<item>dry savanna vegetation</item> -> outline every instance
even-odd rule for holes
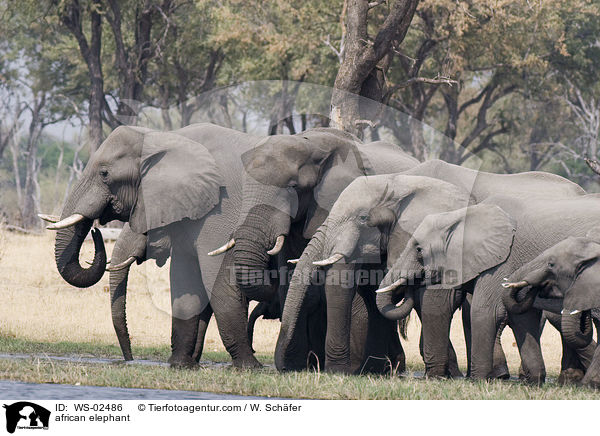
[[[12,353],[31,354],[33,358],[16,361],[0,358],[0,377],[38,382],[73,383],[175,389],[187,389],[244,394],[291,397],[334,398],[569,398],[594,398],[596,394],[591,390],[558,387],[551,382],[542,388],[529,387],[514,382],[474,383],[465,381],[421,380],[412,375],[425,369],[417,348],[420,326],[415,316],[410,320],[408,340],[403,340],[409,369],[407,377],[353,376],[318,374],[311,372],[279,374],[270,366],[260,371],[240,371],[208,364],[202,369],[191,371],[172,371],[167,368],[94,364],[48,362],[43,355],[87,355],[120,359],[120,353],[110,318],[108,274],[96,285],[88,289],[76,289],[64,282],[56,270],[53,255],[53,234],[38,236],[1,232],[0,289],[0,350],[3,354]],[[130,275],[128,299],[128,320],[135,357],[166,360],[169,354],[170,330],[168,267],[159,268],[151,261],[140,266],[134,265]],[[278,321],[260,319],[256,325],[254,347],[260,360],[267,365],[271,364],[279,327]],[[560,369],[561,349],[559,334],[548,324],[542,337],[542,345],[549,378],[556,377]],[[230,359],[224,349],[213,320],[208,330],[203,361],[226,362]],[[452,329],[452,339],[462,368],[467,367],[460,312],[457,312]],[[520,361],[512,332],[507,328],[502,339],[512,375],[517,373]],[[86,241],[82,250],[81,261],[93,258],[92,241]],[[112,250],[112,243],[107,243],[107,253]]]

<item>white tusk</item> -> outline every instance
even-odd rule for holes
[[[110,267],[106,269],[107,271],[112,272],[118,271],[124,269],[128,267],[136,261],[136,258],[132,256],[133,257],[130,257],[125,261],[119,264]]]
[[[58,230],[73,226],[74,225],[86,218],[83,215],[79,214],[74,214],[62,220],[48,226],[47,225],[47,229],[52,230]]]
[[[283,246],[285,240],[285,236],[283,235],[279,235],[276,240],[275,244],[271,250],[267,251],[267,254],[272,255],[277,255],[281,250]]]
[[[376,290],[376,293],[383,293],[390,292],[394,290],[400,286],[406,285],[408,281],[407,279],[403,277],[391,284],[386,287]]]
[[[578,310],[574,310],[570,312],[570,315],[574,315],[579,313],[582,311]]]
[[[287,260],[287,263],[291,264],[295,264],[294,265],[298,263],[300,259],[291,259]]]
[[[38,217],[43,220],[47,222],[54,223],[60,221],[60,217],[53,215],[42,214],[38,214]]]
[[[221,247],[215,250],[208,253],[206,254],[209,256],[214,256],[225,253],[225,252],[229,250],[235,246],[235,241],[233,238]]]
[[[529,284],[527,281],[521,281],[519,282],[514,282],[504,283],[503,282],[502,287],[507,288],[522,288],[530,285]]]
[[[94,264],[93,263],[93,261],[86,260],[85,262],[90,265]],[[107,259],[107,260],[106,264],[110,264],[111,263],[111,259]]]
[[[561,314],[562,315],[564,315],[568,313],[570,314],[568,315],[574,315],[579,313],[581,311],[579,310],[574,310],[570,312],[567,310],[569,309],[562,309]]]
[[[313,262],[313,265],[318,266],[325,266],[333,264],[339,261],[344,258],[344,255],[340,254],[341,253],[337,253],[326,259],[318,261]]]
[[[396,308],[397,307],[403,306],[401,305],[405,302],[405,298],[404,297],[401,301],[396,304]]]

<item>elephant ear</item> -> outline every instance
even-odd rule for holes
[[[141,182],[138,191],[138,197],[130,217],[130,226],[136,233],[145,233],[149,230],[161,227],[185,219],[200,219],[210,211],[219,202],[220,188],[223,184],[219,167],[207,149],[199,143],[173,133],[161,132],[151,132],[144,136],[140,165]]]
[[[563,309],[567,311],[579,310],[583,311],[589,309],[600,308],[600,292],[598,292],[598,276],[600,273],[600,248],[597,243],[596,246],[595,263],[594,258],[590,257],[589,261],[594,263],[590,265],[577,275],[576,279],[566,292],[563,302]]]
[[[440,238],[430,245],[434,250],[439,249],[443,253],[440,257],[437,252],[428,249],[424,251],[424,263],[427,269],[437,270],[442,269],[444,274],[441,288],[454,287],[465,283],[473,279],[483,272],[505,261],[509,256],[516,228],[514,220],[503,210],[498,206],[486,204],[480,204],[442,214],[434,215],[433,219],[438,221],[433,225],[439,229]],[[433,216],[428,216],[425,221],[429,220]]]
[[[344,140],[345,144],[341,146],[333,148],[324,160],[319,181],[314,190],[314,202],[309,206],[303,234],[305,238],[309,239],[313,236],[314,232],[322,223],[327,216],[342,191],[354,180],[358,177],[372,173],[371,167],[366,156],[360,152],[357,143]],[[339,138],[335,138],[335,142],[339,143],[342,142]]]

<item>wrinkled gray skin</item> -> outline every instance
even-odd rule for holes
[[[557,309],[558,327],[564,342],[571,347],[577,349],[584,349],[594,356],[585,365],[579,368],[579,374],[573,374],[585,384],[596,388],[600,388],[600,352],[592,340],[592,318],[598,329],[600,310],[600,296],[598,279],[600,272],[600,232],[595,228],[589,231],[585,237],[569,237],[544,251],[534,259],[522,266],[509,277],[509,281],[515,285],[503,291],[503,300],[509,311],[524,312],[532,308],[543,306],[549,302],[558,302]],[[520,294],[527,295],[519,301]],[[554,300],[545,300],[550,297]]]
[[[275,280],[256,283],[245,279],[244,272],[263,277],[270,271],[281,270],[281,275],[287,272],[287,260],[300,256],[318,227],[323,223],[334,202],[345,187],[357,177],[370,174],[396,173],[415,166],[418,162],[403,152],[395,145],[383,142],[364,144],[345,132],[330,133],[327,141],[316,142],[312,137],[325,130],[317,129],[311,133],[306,132],[293,136],[297,141],[283,144],[271,138],[243,156],[243,162],[249,178],[244,183],[242,212],[239,226],[234,234],[235,246],[232,251],[236,268],[237,280],[245,297],[261,301],[268,301],[279,291],[280,301],[284,301],[282,290]],[[305,368],[310,356],[316,357],[322,367],[324,362],[325,314],[321,294],[315,293],[314,298],[306,299],[306,322],[302,327],[305,335],[295,352],[300,367]],[[356,305],[357,316],[352,326],[355,332],[366,332],[368,319],[364,302],[357,300]],[[285,243],[277,257],[267,254],[281,234],[285,236]],[[395,332],[396,339],[390,339],[400,344]]]
[[[300,258],[289,289],[276,350],[276,363],[279,370],[298,369],[302,364],[296,351],[299,343],[303,342],[304,331],[300,328],[305,322],[304,301],[314,298],[315,287],[301,277],[310,277],[319,269],[312,263],[340,253],[344,257],[331,266],[324,266],[327,275],[331,277],[344,271],[370,270],[379,272],[379,281],[383,276],[384,269],[392,265],[421,221],[429,214],[456,209],[458,205],[467,206],[471,200],[468,192],[452,184],[428,177],[388,174],[363,177],[354,180],[339,196],[324,224],[318,229],[309,245]],[[328,279],[325,286],[325,298],[327,302],[327,327],[325,368],[329,371],[355,372],[362,367],[367,356],[352,354],[353,343],[363,343],[362,349],[381,340],[379,332],[373,328],[374,334],[349,334],[357,292],[364,295],[371,325],[382,325],[393,331],[396,323],[383,317],[376,308],[374,292],[380,282],[374,281],[359,287],[343,288]],[[415,300],[420,301],[419,288],[395,297],[397,301],[407,296],[404,304],[393,312],[409,313]],[[453,347],[448,343],[447,353],[452,361],[452,375],[460,376]],[[457,296],[457,306],[462,305],[462,298]],[[418,315],[422,316],[418,302]]]
[[[170,257],[171,245],[169,238],[164,228],[149,231],[147,235],[135,233],[131,229],[128,223],[126,223],[115,244],[112,254],[113,266],[134,257],[139,265],[149,259],[155,259],[157,266],[162,267]],[[130,266],[110,272],[109,282],[110,286],[111,312],[113,324],[125,361],[133,360],[130,338],[127,327],[126,308],[127,284]],[[196,345],[191,358],[198,363],[202,353],[206,331],[212,314],[212,309],[209,303],[200,315]]]
[[[500,327],[507,320],[515,335],[527,381],[534,383],[544,383],[545,369],[539,342],[541,310],[531,310],[520,313],[508,313],[502,301],[502,280],[542,252],[557,243],[567,235],[582,236],[596,224],[600,208],[599,196],[588,195],[565,199],[544,200],[531,198],[521,199],[503,196],[493,196],[479,204],[460,210],[428,216],[415,231],[405,250],[383,280],[381,286],[387,286],[406,274],[428,275],[433,279],[429,289],[441,289],[469,285],[473,287],[473,297],[471,309],[472,347],[471,356],[472,378],[486,378],[492,373],[495,338]],[[445,337],[436,336],[430,338],[430,345],[439,355],[447,341]]]
[[[162,267],[170,257],[171,243],[164,229],[153,230],[147,235],[134,233],[126,222],[113,250],[112,257],[117,265],[131,257],[135,257],[138,265],[149,259],[155,259],[157,266]],[[113,324],[125,361],[133,360],[130,338],[127,327],[126,310],[127,284],[130,266],[110,272],[110,288],[111,310]],[[279,299],[275,299],[271,302],[262,302],[258,304],[249,316],[248,329],[249,343],[252,347],[254,324],[261,315],[264,319],[280,319]],[[198,333],[196,345],[192,358],[198,362],[201,357],[207,328],[212,315],[212,309],[210,305],[201,313],[198,328]]]
[[[261,142],[277,150],[296,150],[298,146],[312,154],[350,142],[347,135],[333,129],[319,129],[292,136],[259,137],[208,124],[197,124],[172,132],[154,132],[144,128],[121,127],[112,132],[88,163],[82,177],[68,198],[61,216],[62,220],[74,214],[84,215],[83,221],[57,232],[55,251],[58,270],[67,282],[80,287],[90,286],[98,281],[104,272],[106,261],[102,240],[94,233],[96,252],[92,267],[83,270],[78,260],[81,245],[95,218],[104,223],[116,219],[129,222],[133,232],[143,234],[164,227],[171,241],[172,353],[169,360],[173,366],[193,365],[199,322],[209,302],[215,315],[221,337],[236,366],[256,367],[260,365],[253,355],[247,336],[247,305],[249,299],[266,300],[272,298],[272,291],[265,296],[249,294],[232,279],[233,253],[212,257],[207,254],[232,236],[241,220],[246,220],[247,214],[241,215],[240,211],[268,207],[263,200],[269,196],[255,192],[253,205],[246,199],[242,204],[242,185],[247,182],[242,161],[247,161],[249,152]]]
[[[164,228],[172,242],[171,289],[173,314],[171,363],[176,366],[193,365],[199,324],[210,302],[215,314],[222,339],[236,366],[259,366],[247,341],[247,301],[230,278],[231,255],[211,257],[206,254],[220,244],[224,235],[231,235],[239,220],[243,174],[241,156],[260,142],[263,138],[208,124],[197,124],[172,132],[154,132],[147,129],[126,127],[117,128],[104,142],[88,164],[81,179],[68,198],[61,219],[76,213],[83,215],[86,220],[57,232],[56,255],[59,272],[71,284],[82,287],[92,285],[101,277],[105,264],[102,241],[95,239],[97,252],[92,266],[86,270],[79,265],[78,257],[81,244],[94,219],[99,218],[101,223],[116,219],[129,222],[134,233],[141,234]]]
[[[512,175],[500,175],[476,171],[436,160],[423,163],[404,172],[405,175],[421,175],[448,182],[469,193],[474,202],[479,202],[500,191],[508,193],[516,197],[546,194],[557,198],[578,196],[584,194],[583,189],[561,177],[546,173],[527,173]],[[441,376],[449,374],[448,350],[449,344],[448,334],[449,326],[460,293],[450,289],[433,293],[419,294],[415,302],[420,305],[422,317],[432,322],[425,322],[423,328],[424,342],[424,357],[429,375]],[[291,360],[297,347],[291,337],[303,331],[302,325],[306,323],[302,297],[313,295],[310,291],[306,293],[297,291],[298,297],[288,296],[288,301],[295,303],[284,306],[284,311],[290,314],[289,322],[284,315],[276,356],[276,363],[280,358],[283,366],[292,365]],[[377,235],[376,229],[362,224],[363,231],[354,230],[357,239],[338,237],[337,229],[341,227],[336,224],[333,233],[325,230],[317,232],[303,255],[309,258],[324,258],[336,253],[347,255],[350,249],[354,250],[352,243],[369,239],[364,231]],[[343,363],[337,367],[342,371],[349,371],[348,367],[347,332],[342,328],[333,325],[343,326],[347,323],[348,303],[347,293],[338,293],[327,298],[336,303],[332,306],[338,308],[335,314],[328,316],[333,329],[339,332],[338,340],[330,345],[332,349],[342,350],[335,359]],[[498,337],[496,343],[494,357],[494,377],[508,377],[508,370]],[[399,319],[405,314],[404,308],[396,309],[387,298],[391,295],[383,295],[378,298],[378,304],[389,319]],[[442,206],[450,210],[457,209],[465,205],[465,194],[452,197],[446,197],[443,201],[455,203]],[[330,241],[337,238],[339,247],[331,243],[326,252],[322,255],[325,233]],[[362,201],[358,198],[346,202],[350,208],[355,203],[360,205]],[[305,264],[306,271],[310,271],[314,266],[307,260]],[[400,253],[388,253],[388,259],[396,259]],[[431,207],[440,202],[432,191],[433,199]],[[348,221],[360,216],[355,213],[349,215]],[[300,328],[293,327],[295,318]],[[373,209],[384,204],[372,204]],[[395,298],[400,298],[403,294],[402,290]],[[463,291],[472,291],[467,285]],[[371,242],[371,246],[377,246],[377,242]],[[430,337],[440,338],[433,342]],[[405,192],[400,187],[397,192]],[[408,203],[409,197],[403,203]]]

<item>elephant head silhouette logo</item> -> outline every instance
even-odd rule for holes
[[[50,411],[34,403],[28,402],[18,402],[10,405],[2,405],[6,410],[6,428],[9,433],[14,433],[17,428],[36,429],[48,429],[50,416]]]

